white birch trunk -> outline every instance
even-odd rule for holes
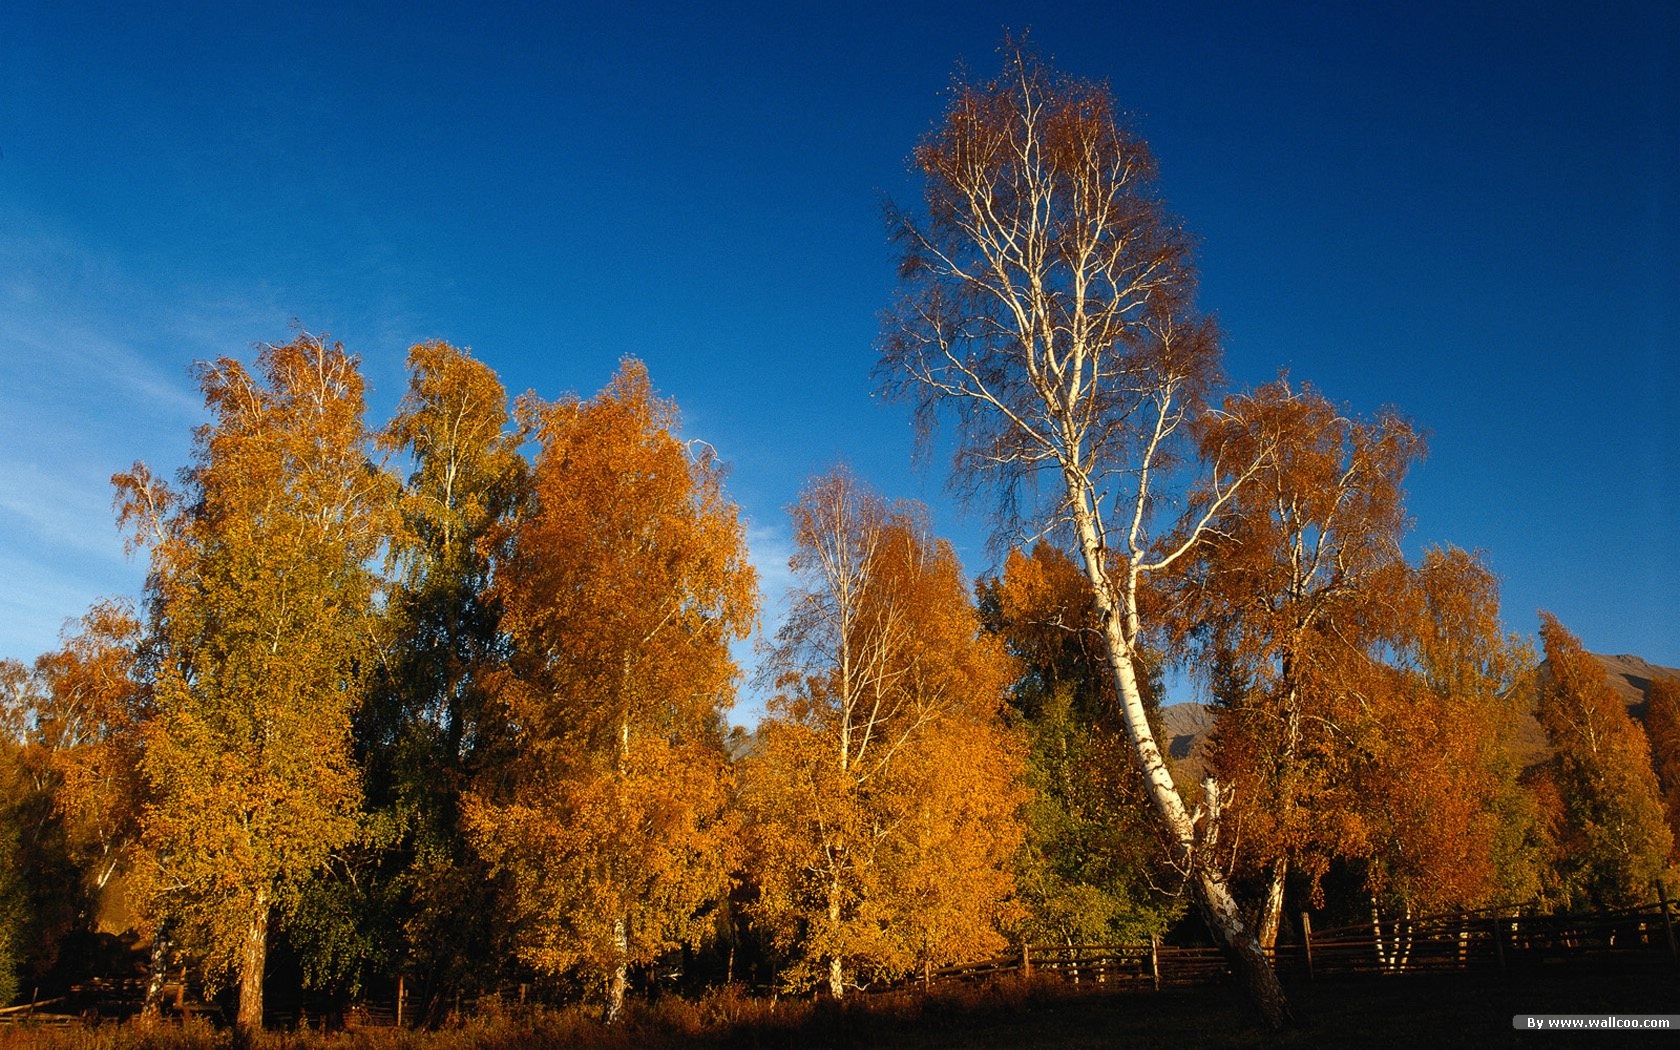
[[[622,916],[614,920],[613,928],[614,964],[609,980],[606,1020],[609,1024],[617,1022],[621,1015],[627,987],[628,958],[629,954],[627,928],[627,922]]]
[[[1175,860],[1189,871],[1199,904],[1215,935],[1235,957],[1250,993],[1269,1027],[1279,1029],[1290,1022],[1287,998],[1254,931],[1244,920],[1224,873],[1199,848],[1196,823],[1176,786],[1147,719],[1131,641],[1137,621],[1137,562],[1135,553],[1120,595],[1115,594],[1105,562],[1106,546],[1101,538],[1082,484],[1068,478],[1075,525],[1087,574],[1095,593],[1109,665],[1127,732],[1148,792],[1175,847]]]
[[[838,1001],[844,997],[845,987],[843,961],[836,950],[829,958],[828,978],[829,988],[832,997]],[[828,892],[828,916],[831,931],[838,931],[841,917],[839,881],[837,876],[831,879]]]
[[[1261,909],[1259,937],[1261,947],[1268,949],[1275,948],[1280,925],[1284,898],[1284,891],[1289,863],[1287,857],[1280,857],[1273,863],[1266,896]]]
[[[269,904],[266,890],[259,890],[253,906],[253,916],[244,936],[240,951],[239,994],[235,1025],[236,1040],[247,1046],[263,1029],[263,999],[269,913]]]

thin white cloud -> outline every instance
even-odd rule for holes
[[[50,472],[37,465],[0,461],[0,536],[20,534],[27,536],[39,549],[85,561],[123,561],[120,545],[112,519],[111,488],[107,477],[93,477],[77,472]],[[103,526],[89,528],[89,524],[103,521]]]
[[[275,313],[269,306],[146,284],[111,261],[111,253],[13,211],[0,220],[0,389],[0,655],[26,659],[52,647],[66,618],[78,616],[98,597],[137,593],[144,567],[126,560],[112,514],[111,475],[141,458],[167,476],[187,461],[193,425],[203,417],[202,400],[189,373],[192,361],[246,347],[256,314]]]
[[[22,551],[0,549],[0,640],[0,658],[12,658],[28,663],[40,654],[56,648],[63,625],[84,613],[99,598],[136,593],[142,581],[142,569],[131,565],[125,574],[79,574],[56,565],[48,565]]]
[[[743,672],[743,687],[731,716],[735,724],[752,727],[763,717],[769,690],[757,675],[763,646],[773,638],[786,618],[789,593],[794,581],[788,563],[792,548],[785,527],[759,524],[749,514],[746,532],[750,560],[756,571],[763,602],[758,631],[750,638],[733,646],[733,654]]]

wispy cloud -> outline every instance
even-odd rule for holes
[[[0,654],[26,659],[52,646],[65,619],[79,614],[97,597],[136,592],[144,569],[124,558],[112,515],[111,475],[142,458],[167,475],[186,461],[193,424],[203,418],[202,403],[189,372],[191,362],[248,346],[258,316],[277,313],[260,289],[256,301],[149,283],[115,263],[110,252],[9,210],[0,219],[0,358],[0,580]]]
[[[82,472],[49,470],[37,465],[0,460],[0,538],[10,535],[24,537],[24,543],[40,551],[62,556],[83,565],[105,561],[123,562],[111,511],[111,489],[106,478],[91,478]],[[103,527],[89,528],[89,524],[102,521]]]
[[[756,571],[763,602],[759,628],[752,637],[733,646],[733,655],[743,671],[743,688],[731,716],[735,724],[753,726],[764,716],[769,690],[756,674],[764,645],[772,640],[787,616],[789,592],[794,582],[788,563],[792,549],[790,538],[784,526],[759,524],[749,516],[746,532],[750,560]]]

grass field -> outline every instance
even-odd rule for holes
[[[1546,1046],[1680,1046],[1680,1032],[1519,1032],[1511,1027],[1515,1013],[1680,1013],[1680,971],[1638,972],[1541,971],[1509,979],[1483,974],[1350,979],[1290,986],[1301,1024],[1279,1035],[1264,1033],[1236,986],[1116,993],[1091,984],[1075,987],[1048,981],[1004,980],[995,984],[883,995],[839,1005],[826,1001],[767,1002],[723,993],[695,1002],[671,999],[634,1007],[624,1023],[608,1029],[582,1009],[488,1015],[439,1031],[275,1032],[261,1039],[262,1050],[534,1050],[541,1047],[575,1047],[581,1050],[651,1050],[664,1047],[784,1050],[807,1047],[918,1050],[939,1047],[1177,1050],[1188,1048]],[[22,1050],[205,1050],[230,1044],[229,1033],[202,1026],[106,1024],[98,1027],[15,1028],[0,1031],[0,1046]]]

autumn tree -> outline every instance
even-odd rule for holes
[[[1397,673],[1388,691],[1375,693],[1374,716],[1360,740],[1362,758],[1356,792],[1372,825],[1370,889],[1388,892],[1423,910],[1530,902],[1542,895],[1544,882],[1541,814],[1521,780],[1524,769],[1517,739],[1530,695],[1523,687],[1536,662],[1530,643],[1506,630],[1500,615],[1499,580],[1480,556],[1455,547],[1429,549],[1399,596],[1396,637],[1390,647]]]
[[[1263,871],[1258,939],[1268,948],[1275,942],[1290,865],[1305,866],[1315,887],[1331,858],[1356,847],[1359,828],[1347,812],[1351,786],[1338,755],[1353,728],[1347,719],[1365,717],[1369,707],[1348,703],[1362,678],[1372,688],[1385,676],[1371,665],[1377,645],[1392,635],[1408,573],[1400,547],[1406,524],[1401,482],[1422,453],[1422,442],[1407,422],[1388,411],[1369,421],[1353,418],[1310,387],[1296,391],[1283,379],[1230,399],[1201,427],[1202,456],[1227,468],[1207,481],[1203,498],[1211,502],[1231,492],[1215,528],[1205,532],[1177,586],[1179,624],[1197,644],[1203,668],[1220,667],[1245,685],[1237,695],[1221,698],[1212,764],[1238,800],[1231,817],[1247,859]],[[1253,471],[1246,486],[1232,471]]]
[[[1212,760],[1239,800],[1230,815],[1242,863],[1259,870],[1266,887],[1258,918],[1263,944],[1275,941],[1290,866],[1305,872],[1312,898],[1333,861],[1350,861],[1363,868],[1373,907],[1392,901],[1400,909],[1476,906],[1495,894],[1495,854],[1514,877],[1520,851],[1513,836],[1500,847],[1501,827],[1519,837],[1524,807],[1508,742],[1515,728],[1509,690],[1528,663],[1499,622],[1497,579],[1463,550],[1431,551],[1416,571],[1406,565],[1399,545],[1406,527],[1402,480],[1423,449],[1411,426],[1391,412],[1361,421],[1309,388],[1296,393],[1282,380],[1230,400],[1202,432],[1207,458],[1260,463],[1198,549],[1178,590],[1178,616],[1204,655],[1204,666],[1220,668],[1241,686],[1222,699]]]
[[[723,494],[721,467],[708,446],[679,440],[676,406],[654,395],[645,367],[631,360],[596,398],[527,406],[539,443],[532,508],[509,526],[505,557],[491,592],[511,647],[508,670],[495,685],[515,750],[509,764],[481,772],[465,807],[468,831],[478,851],[511,881],[519,953],[526,963],[547,974],[575,973],[604,984],[609,1019],[621,1009],[630,971],[703,936],[706,908],[725,892],[731,851],[723,820],[729,786],[721,723],[738,675],[727,646],[749,632],[756,613],[756,587],[736,509]]]
[[[28,927],[32,912],[26,873],[26,841],[24,833],[32,794],[25,756],[28,715],[28,670],[20,661],[0,659],[0,1004],[9,1005],[18,995],[20,976],[27,961]]]
[[[1029,739],[1028,782],[1035,792],[1026,809],[1026,837],[1018,868],[1018,890],[1026,911],[1020,933],[1031,943],[1126,943],[1162,933],[1180,907],[1157,888],[1172,881],[1160,862],[1157,837],[1148,816],[1148,801],[1128,762],[1130,747],[1117,713],[1087,578],[1065,554],[1041,541],[1028,553],[1012,548],[998,577],[982,580],[977,589],[982,621],[1016,659],[1018,674],[1010,698]],[[1155,697],[1145,693],[1154,720]]]
[[[1666,676],[1653,678],[1648,688],[1645,727],[1650,744],[1654,771],[1656,775],[1670,832],[1680,841],[1680,679]],[[1669,857],[1671,863],[1680,859],[1672,850]]]
[[[942,121],[913,154],[925,183],[925,207],[919,216],[894,211],[889,218],[903,251],[901,297],[887,317],[882,358],[889,388],[913,396],[925,421],[949,406],[960,422],[959,476],[975,485],[998,481],[1008,510],[1072,537],[1102,632],[1103,648],[1132,750],[1170,847],[1216,935],[1232,950],[1269,1025],[1282,1026],[1288,1019],[1287,998],[1207,845],[1217,834],[1220,794],[1214,782],[1200,814],[1187,805],[1148,723],[1138,664],[1147,642],[1143,596],[1150,578],[1174,569],[1251,473],[1250,464],[1221,465],[1214,475],[1228,479],[1198,510],[1196,520],[1168,532],[1152,527],[1152,512],[1169,496],[1185,438],[1219,372],[1214,327],[1195,313],[1188,237],[1166,212],[1155,190],[1153,157],[1144,141],[1123,126],[1106,87],[1054,73],[1022,48],[1008,47],[1003,72],[989,83],[959,82]]]
[[[1539,687],[1539,716],[1554,751],[1549,770],[1560,808],[1556,815],[1559,870],[1573,899],[1611,908],[1646,902],[1673,846],[1645,736],[1607,682],[1604,668],[1554,616],[1542,611],[1540,633],[1546,656]]]
[[[150,666],[155,714],[145,726],[142,766],[148,798],[143,830],[150,915],[202,955],[208,975],[238,974],[237,1028],[246,1035],[261,1028],[263,980],[271,919],[289,914],[301,883],[355,833],[360,788],[351,752],[350,719],[370,661],[377,581],[372,565],[390,531],[390,485],[371,461],[359,363],[338,344],[302,334],[287,345],[263,347],[254,373],[228,357],[197,368],[210,420],[196,432],[192,464],[172,488],[142,464],[115,478],[119,515],[135,546],[149,547]]]
[[[795,553],[790,563],[801,583],[769,658],[778,688],[752,754],[742,761],[742,797],[748,829],[748,873],[756,892],[749,914],[787,961],[781,980],[794,988],[824,982],[835,999],[869,979],[990,955],[1004,945],[998,929],[1012,914],[1010,858],[1020,841],[1021,743],[999,720],[1011,663],[996,640],[982,635],[953,550],[927,535],[925,512],[910,505],[890,505],[841,468],[810,483],[793,509]]]
[[[435,1001],[471,980],[488,981],[499,953],[493,923],[500,911],[496,884],[466,841],[460,820],[461,795],[482,772],[508,760],[510,741],[489,684],[508,654],[490,591],[496,552],[493,533],[507,526],[528,498],[528,466],[519,449],[527,430],[513,419],[507,392],[492,369],[451,345],[435,341],[410,348],[408,388],[393,418],[376,439],[385,452],[406,458],[411,470],[398,498],[401,520],[390,547],[396,571],[386,604],[382,655],[353,723],[367,802],[362,848],[347,860],[351,866],[315,882],[291,931],[314,980],[332,976],[353,990],[370,973],[408,973]]]
[[[15,960],[37,982],[60,964],[60,951],[73,934],[96,929],[104,890],[129,858],[136,837],[139,806],[139,726],[145,715],[145,690],[135,673],[140,626],[128,604],[118,601],[101,601],[61,633],[62,647],[38,657],[30,668],[10,661],[0,671],[0,703],[5,704],[5,742],[0,748],[0,822],[6,829],[7,877],[0,879],[0,929],[6,926],[7,913],[17,924],[10,939]]]
[[[138,678],[142,627],[129,602],[101,601],[63,634],[63,648],[39,656],[33,668],[37,685],[30,732],[52,777],[53,808],[89,897],[97,897],[124,864],[138,836],[142,791],[139,773],[142,727],[150,715],[149,692]]]

